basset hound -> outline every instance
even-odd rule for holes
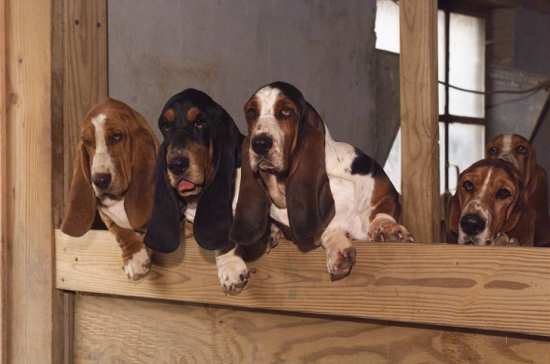
[[[230,239],[238,245],[251,245],[267,239],[281,237],[280,229],[286,237],[294,241],[301,250],[306,251],[322,244],[326,252],[326,263],[331,279],[343,278],[349,273],[355,261],[356,252],[351,239],[375,241],[413,241],[412,237],[406,228],[398,223],[400,212],[399,195],[379,164],[359,150],[351,145],[333,140],[326,126],[319,115],[295,86],[284,82],[275,82],[261,88],[249,99],[244,108],[249,134],[242,146],[242,171],[241,188]]]
[[[521,176],[517,169],[509,162],[498,159],[485,159],[477,162],[461,173],[459,177],[457,191],[450,201],[447,218],[448,223],[447,238],[449,243],[453,243],[473,245],[513,245],[532,246],[534,241],[535,219],[534,220],[535,211],[526,205],[526,197]]]
[[[61,228],[64,233],[77,237],[82,236],[92,227],[97,211],[110,232],[113,233],[122,250],[123,268],[129,278],[135,280],[147,274],[150,268],[150,253],[143,243],[143,237],[153,204],[155,160],[158,148],[158,141],[152,129],[141,115],[122,102],[112,99],[107,99],[90,110],[81,124],[81,133],[74,164],[74,171],[70,189],[68,205]]]
[[[486,147],[486,157],[490,159],[503,159],[513,164],[519,171],[527,198],[527,206],[535,211],[536,215],[535,232],[534,240],[536,245],[539,243],[550,243],[550,222],[548,198],[548,192],[547,175],[545,170],[541,166],[537,164],[535,150],[527,139],[519,135],[500,135],[492,140]]]
[[[169,99],[163,108],[159,120],[159,126],[164,139],[160,147],[157,161],[155,199],[152,215],[145,238],[145,244],[153,250],[163,252],[172,252],[179,247],[181,238],[180,223],[184,218],[193,224],[193,231],[195,239],[202,248],[216,251],[216,261],[220,284],[227,293],[238,293],[247,283],[249,273],[238,248],[229,239],[229,233],[233,218],[233,210],[238,196],[240,176],[240,148],[243,138],[230,115],[205,93],[194,89],[187,89]]]

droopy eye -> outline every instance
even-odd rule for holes
[[[492,147],[488,150],[488,154],[491,156],[496,156],[498,151],[496,147],[492,146],[494,147]]]
[[[468,192],[472,192],[474,190],[474,186],[473,183],[469,181],[465,181],[463,184],[463,188]]]
[[[276,117],[280,119],[285,119],[289,118],[293,115],[294,111],[292,109],[288,108],[283,108],[277,113]]]
[[[524,155],[528,153],[528,152],[527,148],[523,145],[519,145],[518,147],[517,145],[516,151],[517,153],[522,154]]]
[[[205,119],[199,117],[199,118],[196,119],[193,124],[196,128],[201,129],[207,125]]]
[[[161,125],[160,130],[161,128],[161,132],[166,133],[170,131],[172,127],[172,124],[168,123],[164,123],[166,124]]]
[[[512,194],[508,189],[504,188],[500,188],[497,192],[496,194],[496,198],[501,200],[506,199],[512,196]]]
[[[112,134],[109,140],[110,144],[116,144],[123,140],[123,134],[118,132],[113,134]]]
[[[257,110],[254,108],[248,108],[245,113],[246,117],[248,120],[252,120],[256,118],[257,116]]]

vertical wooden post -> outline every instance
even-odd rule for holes
[[[437,67],[437,0],[400,0],[400,41],[401,45],[400,68],[400,82],[402,149],[402,174],[403,216],[405,225],[410,229],[418,242],[439,242],[440,223],[439,182],[438,109]]]
[[[7,315],[7,276],[9,271],[7,265],[8,262],[6,258],[8,240],[7,239],[8,200],[7,177],[7,95],[6,81],[7,79],[6,70],[7,53],[6,34],[7,29],[6,18],[6,0],[0,0],[0,364],[7,364],[7,327],[6,323]]]
[[[8,212],[8,240],[9,244],[8,261],[9,312],[6,323],[9,329],[8,362],[53,364],[57,337],[53,336],[54,316],[54,254],[51,205],[52,200],[51,113],[51,50],[52,0],[9,0],[7,10],[7,85],[8,93],[7,110]]]

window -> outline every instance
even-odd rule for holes
[[[455,192],[458,174],[472,164],[484,156],[485,134],[485,100],[484,95],[461,90],[453,87],[477,91],[485,91],[485,19],[452,12],[445,10],[438,10],[438,80],[451,85],[439,84],[440,177],[441,192]],[[377,37],[376,48],[397,53],[399,52],[399,5],[391,0],[378,0],[378,4],[375,29]],[[400,133],[398,133],[384,167],[388,175],[399,191],[401,186],[401,162]],[[450,57],[447,63],[447,53]]]

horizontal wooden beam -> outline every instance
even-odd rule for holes
[[[145,279],[136,282],[128,281],[122,270],[119,247],[107,231],[92,231],[82,238],[71,238],[58,231],[56,235],[57,285],[59,289],[117,295],[285,311],[482,329],[550,336],[550,249],[475,247],[433,244],[373,244],[357,242],[357,263],[351,275],[343,280],[331,283],[325,270],[324,252],[320,249],[305,254],[300,252],[290,243],[284,242],[259,260],[250,264],[254,272],[246,289],[238,296],[226,296],[219,288],[213,254],[200,249],[190,237],[177,253],[156,256],[154,269]]]

